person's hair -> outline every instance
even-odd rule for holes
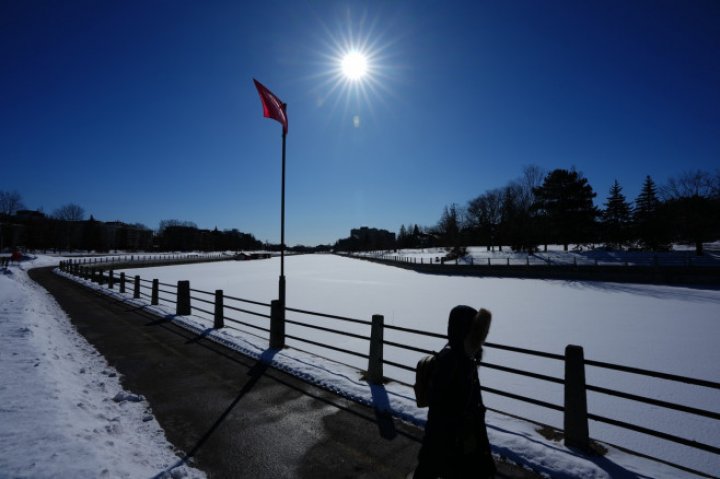
[[[488,335],[491,324],[492,318],[492,314],[488,309],[481,308],[478,312],[476,316],[477,321],[479,322],[482,328],[483,333],[482,338],[482,343],[485,343]]]

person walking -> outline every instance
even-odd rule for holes
[[[482,346],[488,334],[492,317],[491,313],[484,309],[477,310],[468,306],[457,306],[450,311],[448,323],[448,345],[438,353],[430,385],[428,418],[422,445],[418,457],[418,465],[413,475],[413,479],[466,479],[494,478],[496,471],[485,424],[485,409],[482,400],[477,368],[482,354]]]

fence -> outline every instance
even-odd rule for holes
[[[392,371],[404,371],[414,375],[415,366],[394,358],[397,350],[409,351],[419,356],[433,354],[433,350],[410,345],[420,342],[409,337],[428,339],[441,347],[447,339],[444,335],[403,327],[385,324],[383,315],[374,315],[370,321],[286,307],[276,300],[269,304],[225,295],[221,289],[213,292],[191,289],[189,281],[179,281],[174,285],[135,276],[129,279],[123,272],[117,278],[114,271],[105,269],[106,263],[94,264],[68,261],[60,263],[61,270],[127,294],[130,286],[134,298],[147,298],[153,306],[162,303],[174,305],[177,316],[195,314],[212,320],[214,329],[226,328],[237,329],[269,341],[270,348],[283,348],[289,339],[295,349],[309,348],[311,353],[322,356],[325,350],[361,361],[365,366],[365,380],[377,384],[390,380],[412,387]],[[561,413],[563,417],[563,434],[566,445],[586,451],[591,451],[589,421],[599,422],[716,455],[720,455],[720,447],[598,414],[588,410],[587,392],[591,392],[670,411],[677,411],[713,421],[720,421],[720,413],[590,384],[586,380],[586,368],[591,368],[672,382],[720,391],[720,383],[649,370],[585,359],[582,346],[568,345],[563,355],[486,342],[485,348],[558,362],[563,365],[564,377],[556,377],[484,361],[480,363],[481,367],[508,374],[521,376],[561,386],[564,392],[564,405],[557,404],[511,392],[483,386],[485,393],[522,402]],[[703,477],[713,477],[707,473],[603,441],[614,448]],[[490,410],[555,430],[553,426],[490,407]],[[311,339],[301,334],[306,329],[321,334]],[[337,337],[345,338],[346,347],[338,345]]]
[[[559,260],[537,255],[459,259],[447,260],[440,256],[427,258],[390,255],[351,255],[355,258],[432,274],[490,276],[547,279],[585,280],[660,284],[720,284],[720,260],[713,257],[704,257],[699,259],[690,256],[669,261],[662,261],[656,258],[645,261],[618,261],[610,262],[597,259],[579,258],[575,256]]]
[[[679,268],[694,267],[720,267],[720,257],[713,255],[696,256],[688,253],[684,254],[630,253],[616,256],[604,254],[568,254],[562,255],[550,253],[515,254],[497,254],[479,257],[470,255],[463,258],[448,258],[443,254],[438,253],[430,256],[410,256],[394,253],[373,252],[364,254],[347,254],[357,258],[373,259],[399,263],[427,265],[486,266],[563,266],[586,267],[591,266],[656,268],[661,267]]]
[[[173,264],[183,264],[197,262],[226,261],[235,258],[235,256],[222,253],[184,253],[182,254],[166,254],[144,255],[122,255],[110,256],[102,258],[93,257],[89,258],[80,258],[68,261],[69,264],[84,266],[105,266],[108,268],[119,269],[124,265],[131,265],[136,268],[140,267],[159,266]]]

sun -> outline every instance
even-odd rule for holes
[[[368,63],[366,55],[358,51],[350,51],[344,55],[341,61],[341,70],[346,79],[353,81],[358,81],[364,78],[368,72]]]

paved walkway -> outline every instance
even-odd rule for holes
[[[405,478],[415,465],[422,431],[401,421],[376,416],[373,409],[350,402],[214,343],[136,308],[92,291],[52,273],[50,268],[30,270],[30,276],[52,294],[76,327],[122,376],[123,387],[146,397],[169,440],[212,478]],[[514,478],[534,477],[503,464],[501,477]]]

